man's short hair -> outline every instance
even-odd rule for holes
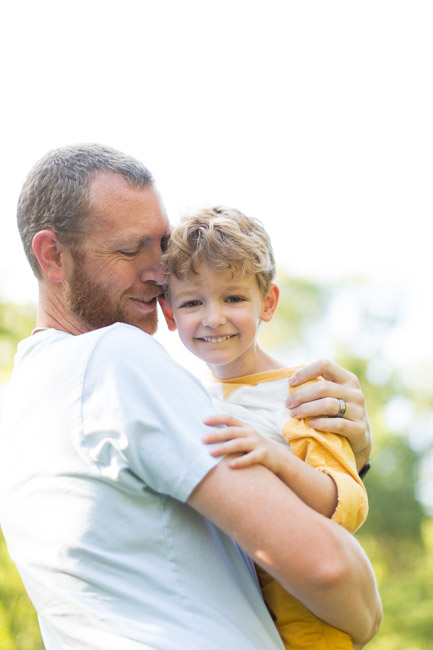
[[[248,217],[238,210],[226,207],[219,206],[204,209],[184,217],[179,224],[171,229],[162,260],[167,272],[167,283],[171,273],[180,279],[190,277],[198,272],[200,264],[204,263],[217,270],[228,269],[246,274],[255,274],[261,293],[265,296],[275,275],[275,260],[270,240],[261,222],[257,219]]]
[[[17,214],[18,226],[26,255],[37,278],[41,276],[41,270],[32,249],[32,242],[36,233],[46,229],[53,230],[62,242],[71,247],[72,251],[76,250],[84,233],[91,228],[89,194],[90,183],[98,172],[110,172],[120,175],[132,186],[153,187],[153,177],[144,165],[132,157],[110,147],[92,143],[87,143],[58,148],[47,153],[31,170],[24,184],[19,198]]]

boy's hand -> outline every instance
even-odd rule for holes
[[[339,434],[347,438],[355,454],[358,471],[370,457],[372,444],[371,431],[363,393],[358,379],[355,375],[329,360],[323,359],[312,363],[297,371],[289,380],[290,386],[294,387],[301,386],[287,399],[287,404],[292,416],[300,419],[308,417],[310,426],[317,430]],[[343,417],[335,417],[340,408],[340,399],[346,401],[346,411]],[[319,378],[324,380],[302,386],[306,382],[313,380]]]
[[[220,443],[209,452],[215,457],[234,454],[243,454],[232,458],[229,462],[229,466],[234,469],[242,468],[256,464],[262,464],[275,474],[279,474],[283,466],[288,460],[288,454],[292,454],[289,447],[274,441],[269,440],[261,435],[248,425],[227,414],[219,414],[205,420],[205,424],[212,426],[226,425],[227,426],[215,429],[203,438],[203,442],[207,444]]]

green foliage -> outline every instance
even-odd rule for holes
[[[272,322],[263,327],[261,333],[261,342],[266,349],[285,347],[298,347],[308,340],[309,325],[319,320],[321,315],[324,311],[329,298],[329,293],[327,289],[314,284],[302,278],[290,278],[280,271],[277,276],[277,283],[280,289],[280,299],[276,315]]]
[[[381,438],[379,448],[374,455],[374,464],[366,480],[366,484],[369,494],[370,510],[368,520],[364,528],[367,532],[383,539],[383,543],[390,547],[399,545],[402,540],[412,540],[421,544],[422,538],[422,527],[424,516],[422,508],[415,496],[415,486],[417,478],[417,468],[418,456],[409,446],[406,440],[395,436],[388,435]]]
[[[433,589],[433,521],[426,517],[423,524],[421,545],[406,538],[397,537],[394,544],[388,544],[392,539],[385,540],[383,536],[377,537],[363,533],[360,540],[374,566],[384,607],[384,617],[380,631],[368,646],[369,650],[399,650],[403,648],[413,650],[430,650],[433,636]]]
[[[24,590],[20,577],[9,557],[4,539],[0,533],[0,649],[5,650],[43,650],[36,614],[32,605]]]
[[[7,381],[11,371],[17,344],[20,340],[30,335],[31,331],[35,325],[35,315],[36,311],[34,305],[18,305],[11,303],[0,303],[0,386]]]
[[[9,556],[4,539],[0,530],[0,650],[43,650],[36,613],[24,589],[18,573]],[[18,341],[28,336],[34,326],[35,320],[35,305],[16,305],[12,303],[0,304],[0,385],[6,382],[10,374]]]

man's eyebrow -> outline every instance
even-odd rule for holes
[[[135,247],[139,248],[144,246],[150,241],[151,237],[147,237],[145,236],[141,237],[137,236],[132,236],[128,238],[126,237],[120,240],[113,241],[113,246],[117,248]]]

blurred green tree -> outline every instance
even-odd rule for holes
[[[22,339],[30,335],[35,323],[36,307],[32,304],[16,304],[9,302],[4,303],[0,303],[0,386],[4,385],[7,381],[12,370],[13,360],[16,351],[17,343]]]
[[[43,650],[36,613],[23,587],[22,582],[16,569],[10,559],[2,534],[0,532],[0,649],[5,650]],[[17,343],[30,334],[35,322],[35,305],[20,305],[8,302],[0,304],[0,390],[3,391],[11,372]]]

